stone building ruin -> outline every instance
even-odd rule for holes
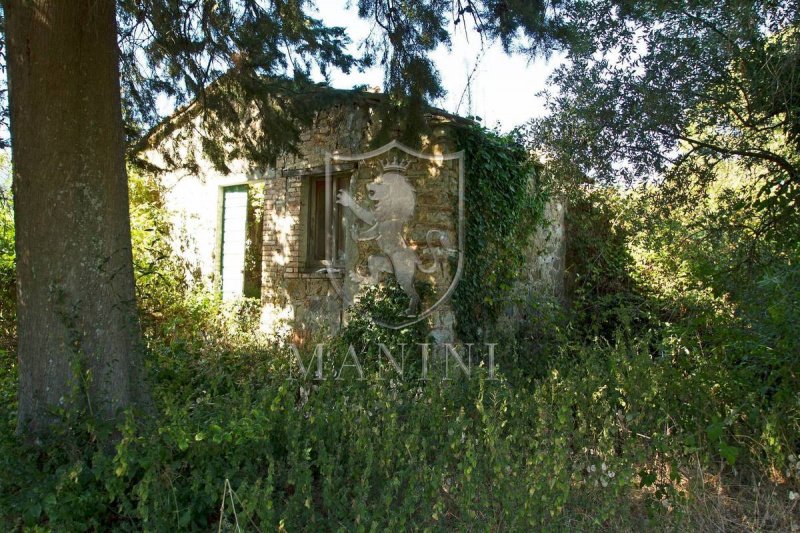
[[[255,298],[261,301],[261,327],[266,331],[288,331],[300,339],[317,332],[335,332],[347,318],[348,307],[358,296],[361,286],[351,278],[365,279],[370,267],[368,262],[381,263],[378,242],[356,238],[357,227],[366,225],[330,195],[345,189],[361,206],[374,206],[368,186],[380,173],[381,159],[348,160],[348,156],[370,152],[379,123],[380,94],[353,92],[351,97],[318,112],[312,126],[301,131],[298,154],[278,158],[270,168],[257,168],[243,160],[233,161],[224,175],[203,157],[199,147],[172,133],[154,134],[144,158],[155,167],[165,167],[161,149],[172,142],[171,151],[192,155],[197,161],[197,171],[176,170],[158,173],[175,233],[185,237],[179,251],[208,288],[219,292],[224,299]],[[404,161],[407,178],[415,193],[414,214],[405,224],[404,240],[425,266],[415,270],[415,282],[446,288],[455,277],[457,260],[439,261],[436,271],[428,272],[437,259],[430,254],[453,253],[458,237],[458,161],[436,157],[456,152],[454,130],[466,120],[432,108],[426,117],[429,134],[420,137],[420,151],[433,159],[417,159],[395,147],[382,156]],[[547,222],[531,241],[529,269],[521,276],[521,290],[558,298],[563,297],[564,231],[563,210],[557,202],[547,207]],[[452,340],[455,319],[448,303],[442,301],[426,319],[436,341]],[[431,306],[438,297],[435,293],[420,305]],[[432,227],[436,229],[436,242],[431,244]],[[182,128],[198,127],[190,120]],[[462,177],[469,188],[469,174]],[[464,206],[468,211],[482,206]],[[326,154],[330,161],[326,176]]]

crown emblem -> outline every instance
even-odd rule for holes
[[[387,159],[381,162],[381,165],[383,169],[383,172],[389,172],[393,171],[395,172],[404,173],[409,167],[412,161],[406,161],[395,158],[391,160]]]

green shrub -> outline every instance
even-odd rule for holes
[[[143,531],[235,529],[284,530],[694,530],[708,500],[730,477],[735,485],[756,487],[765,482],[787,512],[751,510],[729,520],[789,530],[794,525],[789,491],[800,492],[797,384],[798,255],[796,245],[779,235],[761,242],[755,261],[738,270],[748,240],[737,237],[741,212],[707,206],[700,221],[674,208],[659,226],[643,225],[642,211],[654,211],[646,198],[593,191],[573,213],[574,240],[588,263],[575,263],[574,312],[540,306],[521,330],[524,338],[499,338],[508,347],[494,380],[485,367],[475,366],[471,376],[433,374],[425,381],[414,366],[402,376],[379,370],[374,345],[382,342],[394,352],[427,340],[421,324],[398,331],[378,327],[373,317],[396,318],[408,304],[399,286],[369,290],[351,311],[349,323],[337,336],[318,339],[338,367],[351,344],[364,357],[365,379],[351,374],[338,381],[331,371],[321,380],[299,374],[293,350],[284,341],[253,336],[259,304],[249,301],[224,305],[215,294],[191,287],[185,267],[169,253],[169,228],[156,191],[145,181],[133,182],[134,252],[156,416],[148,421],[130,416],[120,428],[101,427],[84,413],[65,413],[53,439],[29,444],[14,436],[16,367],[12,353],[0,351],[0,525],[4,530],[73,531],[94,530]],[[117,434],[114,447],[100,445],[113,430]],[[539,349],[535,365],[524,349]]]
[[[597,342],[635,342],[656,362],[670,365],[674,383],[666,381],[658,386],[672,393],[665,406],[675,430],[685,433],[685,448],[693,450],[707,467],[716,462],[762,472],[785,462],[800,446],[800,406],[797,401],[798,351],[797,316],[800,305],[800,286],[797,275],[800,250],[791,230],[799,221],[785,219],[781,228],[772,229],[752,201],[752,192],[745,185],[723,181],[705,197],[699,190],[690,205],[677,202],[660,190],[626,193],[601,189],[577,198],[571,214],[572,270],[575,276],[572,319],[565,329],[579,334],[567,334],[558,342],[587,347],[597,355],[608,351],[595,349]],[[573,365],[587,364],[578,354]]]

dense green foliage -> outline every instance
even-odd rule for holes
[[[571,201],[573,310],[565,316],[541,314],[531,318],[546,334],[530,339],[546,357],[535,373],[516,363],[527,354],[498,353],[499,374],[492,380],[486,367],[473,366],[469,379],[451,362],[448,381],[442,379],[441,359],[432,358],[428,381],[420,381],[418,342],[423,342],[424,330],[388,331],[358,317],[337,337],[325,340],[325,380],[301,374],[292,351],[282,341],[254,336],[256,318],[245,305],[232,308],[187,284],[187,270],[167,249],[171,239],[156,185],[135,177],[131,190],[138,286],[157,416],[149,422],[130,418],[119,430],[116,446],[103,446],[108,431],[83,413],[66,413],[52,441],[30,444],[14,436],[15,356],[4,351],[0,376],[0,521],[6,530],[25,526],[42,530],[205,530],[237,523],[244,529],[551,529],[698,529],[723,520],[760,524],[760,529],[789,529],[795,521],[789,491],[800,491],[797,449],[800,434],[795,330],[800,292],[797,248],[787,248],[777,234],[750,250],[740,210],[729,209],[745,191],[734,182],[694,209],[658,210],[657,193],[621,195],[611,189],[575,194]],[[400,314],[407,303],[398,287],[388,286],[362,299],[360,317]],[[397,355],[402,343],[411,345],[403,378],[367,346],[382,341]],[[759,498],[767,507],[722,505],[715,492],[736,485],[733,501]],[[350,367],[345,348],[356,345],[366,379]],[[313,346],[300,353],[308,367]],[[739,270],[742,257],[758,259]]]
[[[376,322],[391,324],[401,323],[408,319],[404,313],[408,306],[410,299],[396,282],[370,287],[350,310],[347,324],[335,339],[336,349],[345,350],[352,345],[360,353],[373,348],[380,342],[395,351],[403,345],[412,346],[418,343],[427,341],[427,325],[424,320],[408,327],[399,329],[392,329],[382,326]],[[428,285],[418,284],[420,297],[424,298],[432,291]]]
[[[538,177],[538,168],[518,137],[512,134],[502,135],[478,126],[471,126],[458,129],[458,147],[467,153],[465,175],[466,232],[464,272],[453,298],[460,338],[466,341],[481,341],[491,337],[492,330],[501,312],[509,305],[515,282],[525,266],[531,235],[541,223],[547,195],[544,185]]]
[[[797,150],[800,47],[797,32],[800,25],[800,11],[796,2],[749,0],[678,2],[596,0],[564,2],[562,18],[572,29],[565,45],[567,61],[554,73],[549,101],[551,115],[535,122],[536,147],[549,155],[551,169],[561,181],[591,179],[606,183],[637,182],[662,178],[685,199],[690,185],[714,182],[717,166],[734,163],[749,171],[747,178],[758,185],[758,197],[766,214],[762,221],[767,225],[796,211],[800,185],[800,170]]]
[[[369,292],[342,333],[326,339],[326,380],[302,375],[286,341],[255,336],[257,305],[247,301],[231,306],[192,284],[193,274],[171,253],[174,242],[156,183],[136,176],[131,192],[137,286],[157,416],[149,421],[130,418],[117,429],[99,426],[84,412],[65,412],[52,440],[30,443],[14,435],[16,367],[13,343],[0,344],[0,523],[6,530],[208,530],[216,527],[270,530],[488,529],[493,530],[796,530],[800,487],[800,334],[800,219],[797,212],[796,5],[782,2],[597,2],[552,3],[557,19],[535,18],[538,2],[462,2],[456,20],[482,17],[510,45],[521,20],[528,38],[545,32],[544,49],[570,44],[570,63],[555,75],[562,93],[553,99],[552,117],[534,124],[531,148],[548,153],[543,170],[530,166],[527,151],[514,138],[466,129],[460,143],[469,153],[468,205],[482,208],[470,211],[467,270],[455,301],[462,338],[480,340],[507,306],[523,247],[541,212],[544,191],[528,187],[532,171],[561,187],[568,213],[569,309],[535,308],[514,337],[498,337],[497,380],[484,365],[465,377],[456,369],[443,381],[441,370],[422,382],[416,343],[424,342],[424,330],[387,331],[367,317],[399,314],[407,303],[396,286]],[[439,40],[448,2],[394,2],[397,11],[361,9],[389,25],[387,48],[425,32]],[[0,299],[0,334],[9,335],[13,294],[13,231],[8,202],[0,203]],[[380,341],[395,353],[406,343],[412,356],[403,379],[370,348]],[[156,39],[175,34],[177,51],[200,26],[174,27],[165,19]],[[175,4],[174,9],[195,9],[195,19],[227,24],[202,2]],[[627,190],[599,185],[621,177],[640,182],[657,176],[659,185]],[[351,366],[336,380],[352,344],[363,362],[364,380]],[[394,76],[405,76],[402,63],[431,49],[424,41],[399,56]],[[171,80],[193,65],[173,53],[164,65]],[[217,38],[212,30],[196,45],[200,56]],[[140,25],[135,3],[124,4],[130,24]],[[310,23],[299,30],[299,43],[320,27]],[[146,1],[142,24],[159,11]],[[403,93],[434,94],[430,89],[404,88]],[[249,27],[245,19],[253,37],[276,28]],[[314,345],[300,353],[307,366]],[[217,50],[231,52],[237,43],[227,42]],[[324,55],[327,41],[310,53]]]

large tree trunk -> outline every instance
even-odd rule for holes
[[[84,407],[94,416],[110,420],[147,397],[143,379],[140,334],[135,301],[119,75],[115,6],[113,0],[7,0],[5,4],[15,214],[18,291],[19,432],[45,433],[53,420],[52,407],[62,406],[68,410]]]

